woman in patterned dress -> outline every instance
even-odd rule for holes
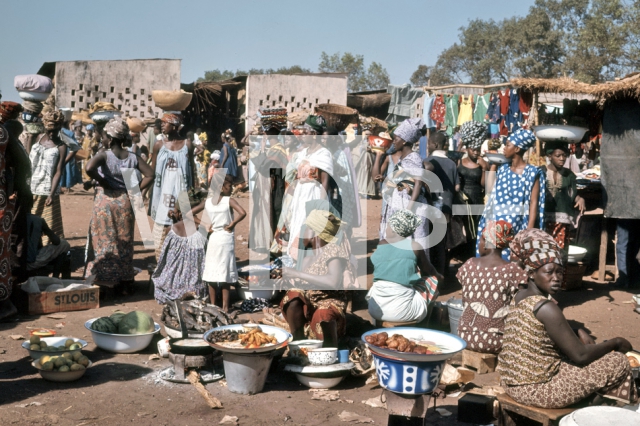
[[[491,166],[491,171],[497,170],[496,178],[488,201],[478,226],[478,240],[476,246],[476,255],[479,256],[479,238],[488,221],[493,221],[503,220],[510,223],[515,233],[536,227],[544,229],[544,211],[545,201],[544,178],[540,168],[525,163],[523,156],[536,140],[534,133],[530,130],[520,129],[511,134],[504,149],[504,155],[512,162],[500,165],[499,169],[495,164]],[[504,260],[510,260],[510,249],[506,246],[501,253]]]
[[[480,243],[480,251],[483,257],[473,258],[466,261],[458,271],[457,277],[462,286],[462,297],[464,308],[459,324],[458,331],[459,336],[467,342],[468,349],[483,353],[499,353],[502,346],[504,323],[512,297],[518,291],[520,284],[526,284],[527,277],[523,269],[514,263],[505,261],[501,256],[502,249],[508,246],[513,239],[515,234],[510,224],[504,221],[489,221],[482,233]]]
[[[512,251],[525,265],[528,275],[528,286],[514,297],[506,321],[502,351],[499,357],[498,371],[501,377],[501,383],[507,394],[519,403],[545,408],[563,408],[589,398],[587,402],[594,404],[603,402],[602,397],[615,399],[633,405],[638,399],[635,385],[625,353],[632,349],[631,345],[626,339],[618,337],[596,344],[584,330],[573,331],[561,310],[550,298],[561,289],[563,270],[561,250],[551,236],[540,230],[530,229],[521,232],[511,244]]]
[[[291,331],[294,340],[300,340],[306,337],[323,340],[323,347],[337,347],[339,337],[344,336],[346,332],[346,320],[345,313],[347,302],[346,291],[336,289],[347,289],[351,283],[345,281],[355,276],[342,227],[345,223],[326,210],[313,210],[305,220],[306,230],[303,236],[303,245],[314,250],[315,255],[303,258],[301,272],[293,268],[282,267],[282,277],[294,280],[299,288],[290,289],[281,302],[280,306]]]
[[[154,295],[158,303],[162,304],[182,298],[187,293],[193,293],[199,297],[204,298],[207,294],[207,286],[203,279],[207,242],[207,238],[198,229],[201,220],[196,216],[182,215],[181,205],[179,201],[173,210],[168,213],[173,224],[164,241],[157,267],[152,275],[152,279],[155,287]],[[193,189],[179,195],[183,200],[192,209],[196,208],[203,209],[206,201],[207,192]]]
[[[123,144],[129,133],[128,124],[118,117],[109,121],[105,126],[104,131],[109,141],[109,150],[97,153],[86,165],[86,174],[98,183],[90,225],[89,245],[87,270],[89,275],[96,275],[96,282],[123,284],[129,292],[134,279],[133,261],[134,247],[134,214],[122,169],[135,169],[145,175],[140,184],[141,191],[153,182],[153,169],[143,161],[138,161],[138,157],[124,148]]]

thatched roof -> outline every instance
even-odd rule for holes
[[[515,78],[511,80],[511,85],[537,92],[576,94],[590,95],[603,101],[618,98],[632,97],[640,99],[640,73],[634,73],[617,80],[592,85],[569,78],[546,79],[538,78]]]
[[[541,78],[515,78],[511,80],[511,84],[515,86],[527,89],[533,92],[564,93],[583,94],[591,94],[592,86],[570,78],[545,79]]]

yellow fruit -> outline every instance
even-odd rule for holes
[[[51,357],[47,355],[45,355],[41,357],[39,361],[42,365],[43,364],[51,360]]]
[[[54,364],[56,368],[62,367],[62,366],[66,365],[66,362],[64,358],[60,357],[59,357],[55,359]]]
[[[41,340],[39,344],[42,349],[47,347],[48,346],[46,342]]]
[[[66,372],[70,371],[70,370],[69,366],[65,365],[60,367],[59,367],[57,371],[60,372]]]
[[[89,362],[88,358],[86,356],[82,356],[76,361],[80,364],[86,367],[87,365],[88,367]]]
[[[49,371],[53,370],[54,366],[54,364],[50,361],[48,361],[43,364],[42,365],[42,370]]]
[[[70,359],[72,358],[72,354],[70,352],[66,352],[61,355],[64,357]]]
[[[69,346],[69,350],[77,350],[82,348],[81,344],[75,343]]]
[[[75,351],[74,353],[73,351],[72,357],[74,361],[77,361],[83,356],[81,352],[79,351]]]
[[[30,346],[30,350],[35,351],[40,351],[40,346],[37,344],[31,344]]]
[[[36,336],[31,336],[30,339],[30,343],[33,344],[39,344],[40,342],[40,337]]]
[[[67,347],[68,347],[75,343],[76,342],[72,339],[67,339],[65,342],[64,346]]]
[[[76,371],[83,370],[86,368],[83,365],[75,363],[70,367],[70,371]]]

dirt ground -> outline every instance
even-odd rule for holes
[[[363,378],[349,377],[338,386],[340,401],[311,400],[311,393],[296,380],[295,376],[277,369],[269,375],[264,391],[258,395],[246,396],[230,393],[221,382],[209,383],[206,388],[223,403],[224,409],[211,410],[191,385],[169,383],[158,378],[158,372],[171,364],[168,359],[150,360],[150,355],[156,353],[156,338],[144,352],[135,354],[113,354],[97,349],[83,323],[88,319],[108,315],[116,309],[127,311],[138,309],[152,314],[159,323],[160,308],[148,291],[147,264],[154,261],[153,250],[144,249],[138,234],[136,245],[135,266],[144,270],[136,278],[136,293],[130,296],[102,299],[99,310],[68,312],[63,320],[39,316],[20,316],[13,321],[0,324],[0,425],[117,425],[134,423],[138,425],[174,425],[217,424],[226,415],[237,416],[241,425],[343,425],[337,415],[346,410],[368,417],[378,424],[387,424],[387,410],[366,406],[363,401],[381,394],[381,388],[366,385]],[[567,317],[588,329],[599,340],[623,335],[636,347],[640,347],[640,318],[629,303],[631,293],[586,279],[583,289],[559,294],[557,298]],[[10,335],[28,336],[31,328],[56,328],[59,334],[85,339],[89,342],[85,352],[95,365],[79,381],[68,383],[54,383],[43,380],[31,365],[29,356]],[[83,274],[83,254],[92,205],[92,196],[76,186],[75,192],[61,196],[65,234],[72,246],[74,278]],[[445,408],[453,414],[445,418],[433,410],[433,399],[426,419],[429,425],[456,425],[458,396],[437,400],[437,406]],[[375,248],[380,200],[365,201],[369,214],[366,239],[369,253]],[[249,223],[245,220],[237,227],[238,247],[237,257],[241,264],[249,258],[246,240]],[[446,300],[453,296],[460,297],[459,284],[453,279],[446,283],[439,300]],[[354,306],[355,314],[368,321],[364,292],[358,292]],[[352,317],[350,332],[355,336],[366,330],[365,321]],[[487,374],[474,378],[475,385],[496,384],[496,374]],[[248,208],[248,199],[245,195],[239,199],[244,208]],[[359,264],[366,269],[366,258]],[[260,316],[255,314],[251,317],[255,320]]]

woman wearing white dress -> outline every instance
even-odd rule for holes
[[[216,305],[216,288],[220,287],[222,294],[222,308],[226,313],[229,309],[229,294],[230,284],[236,283],[238,278],[235,254],[235,236],[234,229],[237,224],[245,218],[246,213],[235,199],[230,198],[234,177],[227,174],[215,206],[213,202],[214,198],[208,198],[205,205],[205,210],[211,222],[211,233],[207,247],[203,279],[208,285],[211,303]],[[238,214],[235,220],[233,210]]]

